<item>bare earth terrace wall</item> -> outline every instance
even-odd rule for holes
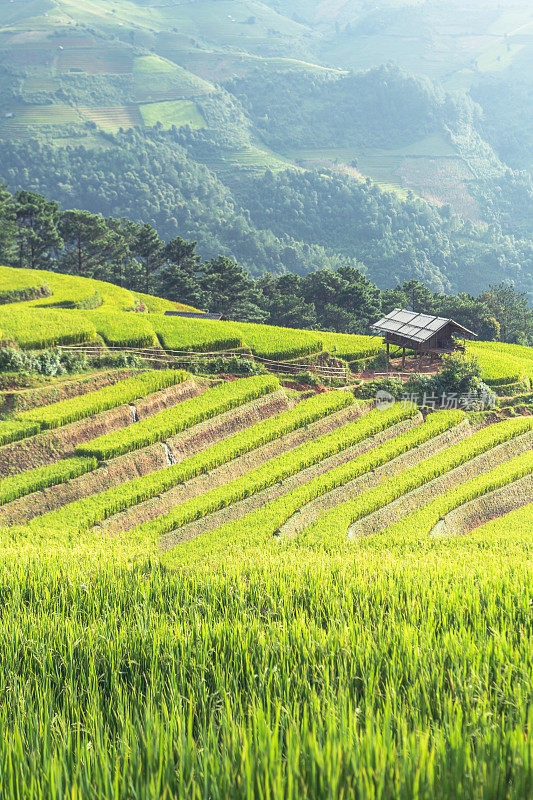
[[[37,516],[59,508],[69,503],[98,493],[169,465],[167,447],[171,448],[174,440],[170,439],[165,443],[158,443],[143,449],[110,460],[103,466],[93,472],[13,501],[0,507],[0,525],[22,524]],[[213,421],[211,426],[209,421],[193,427],[176,438],[179,442],[179,455],[174,456],[176,461],[181,460],[193,453],[205,448],[204,432],[209,432],[213,438],[223,439],[230,432],[235,432],[287,409],[288,400],[284,391],[280,390],[272,395],[266,396],[225,414]],[[156,402],[151,404],[152,396],[136,404],[143,417],[147,417],[147,411],[157,412],[162,402],[169,399],[168,389],[157,393]]]
[[[431,535],[436,536],[464,534],[489,521],[503,516],[511,511],[522,507],[528,504],[533,496],[533,475],[527,475],[512,483],[473,500],[448,513],[431,531]]]
[[[295,448],[299,445],[325,434],[360,416],[366,408],[355,404],[254,450],[211,471],[206,475],[200,476],[110,518],[101,526],[108,533],[128,530],[169,511],[176,505],[213,488],[224,484],[262,464],[267,460]],[[218,430],[222,433],[228,422],[219,417],[216,421]],[[195,452],[201,449],[196,436],[193,443]],[[174,440],[168,440],[167,444],[174,451]],[[261,420],[257,419],[249,422],[253,424]],[[188,455],[194,454],[189,448]],[[219,440],[227,437],[222,435]],[[216,443],[211,440],[210,444]]]
[[[36,388],[13,390],[5,390],[0,393],[0,413],[28,410],[50,404],[73,397],[83,395],[111,385],[137,374],[136,370],[125,369],[100,372],[73,379],[67,379]]]
[[[377,486],[382,482],[442,450],[471,435],[472,431],[467,419],[457,426],[393,459],[380,467],[316,499],[304,506],[295,514],[279,529],[282,536],[294,536],[299,534],[322,514],[340,503],[353,499],[364,492]],[[407,421],[381,432],[374,438],[376,446],[382,442],[400,435],[411,427]]]

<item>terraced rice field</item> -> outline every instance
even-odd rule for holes
[[[215,91],[213,85],[174,63],[156,55],[136,57],[133,66],[133,75],[135,87],[135,98],[138,102],[149,103],[167,100],[190,99]]]
[[[533,417],[516,417],[475,431],[462,411],[432,413],[424,420],[415,406],[398,404],[386,411],[371,410],[369,405],[356,402],[349,391],[334,391],[306,399],[289,399],[274,376],[247,378],[209,388],[181,371],[148,372],[88,394],[22,412],[0,424],[0,434],[6,450],[0,489],[0,520],[24,522],[23,508],[34,527],[90,529],[105,522],[107,532],[129,530],[134,538],[171,544],[191,540],[210,548],[238,546],[243,540],[260,543],[276,536],[299,537],[316,543],[334,534],[341,538],[384,531],[393,523],[393,531],[421,530],[427,536],[443,515],[496,490],[510,492],[517,481],[531,493]],[[136,465],[146,462],[140,476],[122,482],[124,466],[132,459]],[[67,436],[70,448],[65,458],[53,450],[54,436]],[[103,467],[109,482],[105,491],[98,491],[92,475]],[[77,484],[77,498],[68,503],[63,484],[72,481]],[[47,491],[47,502],[34,492]],[[31,453],[32,468],[24,468]]]
[[[29,126],[54,125],[76,124],[82,121],[80,116],[76,110],[72,106],[58,103],[53,105],[34,105],[9,107],[8,111],[14,115],[13,118],[2,120],[2,128],[4,135],[10,130],[15,130],[20,127]]]
[[[93,122],[99,127],[107,131],[115,132],[122,128],[126,129],[144,125],[143,119],[138,107],[134,104],[129,106],[99,107],[94,108],[80,107],[79,111],[82,116],[89,121]]]
[[[165,316],[167,310],[192,310],[179,303],[132,292],[104,282],[36,270],[22,270],[0,267],[0,277],[6,298],[0,292],[0,335],[4,341],[12,341],[27,349],[38,349],[53,345],[86,343],[97,339],[112,347],[160,347],[167,350],[211,352],[244,348],[250,350],[256,357],[274,361],[301,360],[325,351],[353,363],[377,353],[381,347],[381,338],[282,328],[264,325],[171,317]],[[491,342],[476,342],[469,345],[469,352],[478,359],[482,368],[482,377],[501,398],[528,393],[533,379],[533,360],[530,348]],[[97,309],[82,310],[96,299]],[[31,292],[26,298],[12,296],[22,291]],[[131,313],[140,307],[145,313]]]
[[[202,157],[202,161],[211,169],[222,174],[227,173],[233,173],[236,167],[251,172],[258,172],[262,174],[266,168],[275,172],[294,168],[294,164],[280,156],[268,150],[253,146],[246,147],[232,150],[227,150],[219,157]]]
[[[206,127],[206,122],[201,112],[195,102],[188,100],[176,100],[174,101],[158,102],[145,104],[140,106],[139,110],[144,123],[147,127],[152,127],[159,123],[163,126],[163,129],[169,129],[173,126],[179,127],[187,125],[194,129]]]
[[[132,292],[100,281],[40,271],[0,267],[0,279],[8,292],[46,287],[47,295],[4,304],[0,293],[0,331],[4,340],[11,341],[26,349],[37,349],[55,345],[91,342],[98,336],[108,345],[114,347],[158,347],[166,350],[211,352],[244,348],[263,358],[283,361],[302,357],[328,349],[340,356],[355,360],[377,351],[376,338],[335,334],[329,334],[270,326],[164,316],[167,310],[195,311],[179,303]],[[97,307],[91,310],[82,310],[97,297]],[[144,308],[144,313],[131,313]]]
[[[105,45],[99,44],[95,46],[67,46],[60,54],[58,61],[59,70],[65,72],[80,72],[92,74],[127,74],[132,71],[134,59],[131,49],[123,49],[116,45],[106,47]]]
[[[477,342],[469,344],[469,352],[478,359],[482,370],[483,379],[499,396],[506,397],[529,391],[533,380],[533,349],[525,346],[492,342]]]
[[[414,797],[450,800],[459,782],[466,797],[524,800],[531,785],[531,743],[529,737],[532,661],[531,603],[533,460],[533,416],[519,417],[481,427],[460,411],[437,411],[424,418],[414,406],[399,404],[381,412],[342,389],[317,394],[286,392],[273,375],[209,382],[172,369],[113,376],[98,390],[85,378],[65,400],[51,402],[50,390],[32,390],[32,404],[0,422],[0,568],[3,603],[0,624],[4,658],[0,671],[5,686],[14,686],[25,713],[0,701],[3,796],[59,799],[68,780],[80,797],[232,797],[247,800],[267,791],[272,798]],[[15,731],[31,746],[31,758],[22,751]]]

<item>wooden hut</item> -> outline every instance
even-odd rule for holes
[[[402,366],[405,366],[405,358],[406,350],[410,350],[421,358],[424,354],[435,355],[447,354],[457,350],[465,350],[465,337],[476,337],[475,333],[451,319],[400,309],[396,309],[372,325],[372,329],[383,334],[388,356],[390,352],[390,344],[403,348]]]

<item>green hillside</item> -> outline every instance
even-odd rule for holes
[[[2,305],[0,295],[0,337],[25,349],[38,349],[65,344],[102,342],[112,347],[158,347],[169,350],[215,351],[247,349],[262,357],[283,360],[319,353],[327,347],[352,360],[379,349],[379,341],[376,337],[316,332],[249,324],[163,316],[166,310],[187,310],[187,306],[157,298],[152,299],[100,281],[39,271],[0,267],[0,279],[7,292],[39,291],[46,287],[46,297],[12,302]],[[95,310],[83,310],[84,302],[97,294],[102,301]],[[137,314],[141,298],[146,311]]]
[[[524,800],[533,796],[533,180],[533,10],[522,0],[22,0],[0,1],[0,800]],[[385,347],[371,325],[396,307],[452,319],[473,333],[449,355]]]
[[[292,271],[302,273],[356,259],[367,264],[369,276],[385,288],[415,275],[437,290],[480,290],[500,275],[494,264],[505,258],[505,276],[529,292],[531,279],[530,224],[533,193],[528,177],[518,171],[531,165],[529,134],[517,135],[528,90],[530,11],[502,11],[497,2],[476,3],[459,23],[452,4],[379,4],[374,11],[358,4],[265,4],[244,0],[196,0],[190,3],[102,2],[57,2],[4,3],[0,8],[0,177],[12,186],[40,190],[63,204],[154,223],[166,239],[179,235],[197,239],[205,256],[221,252],[239,261],[254,275]],[[302,231],[286,213],[288,203],[300,219],[300,205],[314,198],[321,209],[331,194],[324,185],[306,197],[297,184],[303,169],[318,183],[325,170],[334,177],[341,194],[358,199],[341,226]],[[401,259],[387,247],[378,252],[370,205],[376,203],[381,227],[400,217],[408,216],[411,224],[399,226],[407,241],[398,246]],[[279,178],[279,189],[266,216],[254,209],[255,182],[272,173]],[[297,270],[287,260],[287,247],[297,250]],[[492,115],[485,119],[472,98]],[[437,253],[451,251],[445,264]]]
[[[382,349],[380,337],[297,329],[241,322],[194,319],[165,316],[165,311],[195,311],[190,306],[130,291],[102,281],[38,270],[0,267],[0,279],[3,291],[0,295],[0,341],[28,350],[75,344],[104,345],[113,348],[157,348],[174,351],[210,352],[240,350],[248,351],[257,357],[281,362],[328,352],[355,364],[370,357]],[[480,362],[482,369],[481,377],[491,387],[512,387],[507,396],[518,393],[533,380],[532,347],[481,341],[469,343],[469,350]]]

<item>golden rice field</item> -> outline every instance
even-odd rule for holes
[[[0,419],[0,489],[1,695],[0,787],[6,798],[287,798],[501,798],[523,800],[533,787],[531,721],[533,660],[532,561],[533,416],[521,416],[480,427],[461,411],[437,411],[424,418],[415,406],[401,403],[381,412],[342,389],[313,395],[285,391],[272,375],[218,382],[168,369],[95,376],[101,384],[70,380],[68,398],[52,401],[45,389],[32,389],[25,403]],[[29,308],[24,313],[59,314],[57,310]]]
[[[193,310],[179,303],[132,292],[101,281],[41,271],[0,267],[0,281],[7,291],[18,291],[27,287],[48,287],[48,296],[0,305],[0,330],[5,341],[11,341],[23,348],[44,348],[55,345],[92,342],[98,337],[111,347],[159,347],[170,350],[210,352],[245,348],[262,357],[275,360],[294,359],[332,349],[340,357],[352,360],[378,351],[380,342],[376,338],[306,331],[245,323],[219,322],[210,320],[184,319],[163,316],[167,310]],[[90,304],[95,295],[102,300],[96,307]],[[144,313],[131,313],[142,308]]]

